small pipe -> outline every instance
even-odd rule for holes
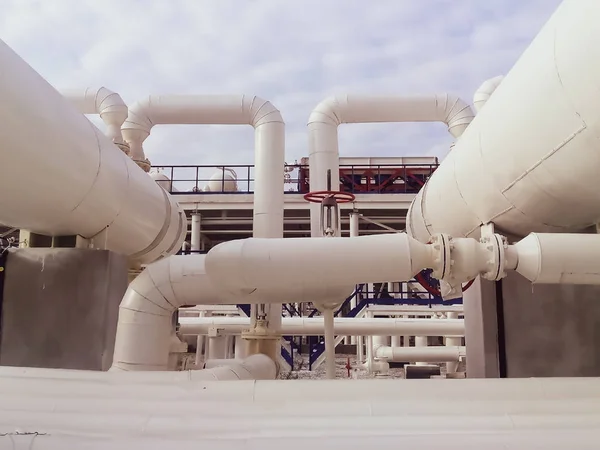
[[[334,326],[334,310],[330,308],[325,308],[323,311],[324,333],[325,341],[326,378],[330,379],[336,379],[335,343]]]

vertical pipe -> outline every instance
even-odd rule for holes
[[[191,218],[191,250],[194,254],[201,250],[201,218],[200,214],[196,212],[197,213],[192,213]]]
[[[336,375],[335,348],[334,321],[334,310],[331,308],[324,308],[323,312],[324,324],[325,347],[326,375],[327,379],[335,379]]]
[[[415,336],[415,347],[427,347],[428,345],[428,340],[427,336]],[[419,365],[428,365],[428,363],[424,362],[417,362],[414,364]]]
[[[462,342],[462,337],[457,337],[451,336],[453,337],[446,337],[445,342],[445,346],[461,346]],[[454,362],[446,362],[446,373],[455,373],[458,368],[458,362],[452,361]],[[447,312],[447,319],[458,319],[458,313],[456,312]]]
[[[349,216],[350,228],[350,237],[359,237],[359,222],[360,214],[355,210],[351,211]],[[350,300],[350,307],[352,311],[357,306],[359,298],[358,293]],[[358,345],[356,336],[350,336],[350,344],[354,344]],[[358,351],[357,356],[358,358]],[[362,344],[362,338],[361,341]]]
[[[196,347],[195,364],[197,368],[199,368],[202,362],[203,354],[203,349],[205,340],[205,336],[203,335],[198,335],[197,338]],[[205,311],[200,311],[199,313],[199,317],[203,317],[208,313]]]
[[[235,339],[235,344],[234,355],[235,359],[244,359],[246,356],[247,351],[246,350],[246,341],[240,336],[236,336]]]
[[[208,354],[205,359],[226,359],[227,347],[226,348],[227,343],[226,336],[214,336],[209,337]]]

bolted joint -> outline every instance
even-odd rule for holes
[[[498,281],[506,276],[506,251],[508,248],[508,242],[505,236],[495,233],[494,234],[485,236],[480,239],[481,247],[483,253],[482,258],[485,262],[481,275],[484,278],[491,281]]]

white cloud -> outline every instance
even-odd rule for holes
[[[312,108],[323,98],[334,93],[455,93],[470,102],[472,93],[484,79],[507,72],[556,7],[560,0],[374,0],[141,0],[0,0],[0,36],[58,89],[101,84],[119,92],[130,103],[148,94],[173,93],[252,93],[270,100],[281,110],[287,124],[287,161],[307,155],[305,125]],[[177,164],[252,163],[252,130],[248,127],[214,126],[156,126],[145,147],[152,162]],[[348,125],[340,129],[341,155],[389,156],[445,154],[451,138],[440,124]]]

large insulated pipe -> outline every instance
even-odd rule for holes
[[[0,182],[0,191],[6,194],[0,198],[0,223],[50,236],[79,235],[90,240],[94,247],[103,248],[129,256],[131,260],[141,263],[149,263],[161,257],[178,251],[185,236],[186,228],[185,214],[168,194],[141,170],[82,114],[4,43],[0,41],[0,65],[2,69],[0,92],[3,106],[0,110],[0,145],[4,170]]]
[[[460,319],[446,319],[442,320],[420,319],[374,318],[353,318],[335,317],[334,322],[334,331],[336,335],[371,336],[407,335],[430,336],[464,336],[464,321]],[[179,317],[180,333],[184,335],[195,335],[208,334],[210,329],[217,329],[224,335],[239,334],[250,326],[250,318],[246,317]],[[281,333],[292,336],[322,336],[324,331],[324,323],[321,317],[283,317]]]
[[[432,233],[443,232],[456,236],[479,236],[479,226],[492,221],[498,230],[517,237],[524,236],[530,232],[560,232],[581,230],[596,223],[600,218],[600,180],[597,169],[600,165],[600,154],[597,150],[597,138],[600,134],[600,104],[593,96],[598,90],[600,48],[597,44],[600,40],[600,3],[595,0],[565,0],[501,83],[450,153],[412,203],[407,220],[409,234],[426,243]]]
[[[426,96],[371,96],[349,95],[327,98],[316,106],[308,120],[309,145],[310,185],[311,191],[327,190],[327,174],[329,169],[333,175],[333,186],[336,191],[338,185],[339,159],[338,126],[345,123],[426,122],[442,122],[446,124],[450,133],[456,138],[460,137],[471,121],[474,115],[469,105],[456,96],[443,94]],[[319,205],[314,203],[311,207],[311,231],[313,236],[319,236]]]
[[[76,89],[62,90],[61,94],[75,106],[81,114],[98,114],[107,127],[106,134],[116,144],[123,144],[123,139],[121,131],[121,127],[127,118],[128,114],[128,108],[120,95],[104,87],[96,88]]]
[[[289,301],[311,301],[343,299],[352,292],[355,285],[364,282],[386,282],[390,280],[408,280],[421,270],[434,264],[431,248],[411,238],[405,232],[355,237],[351,239],[338,237],[308,238],[264,239],[251,238],[226,242],[213,247],[206,256],[206,271],[212,283],[242,302],[247,302],[254,297],[265,298],[280,298],[283,292],[289,293]],[[348,264],[355,260],[360,260],[362,264]]]

